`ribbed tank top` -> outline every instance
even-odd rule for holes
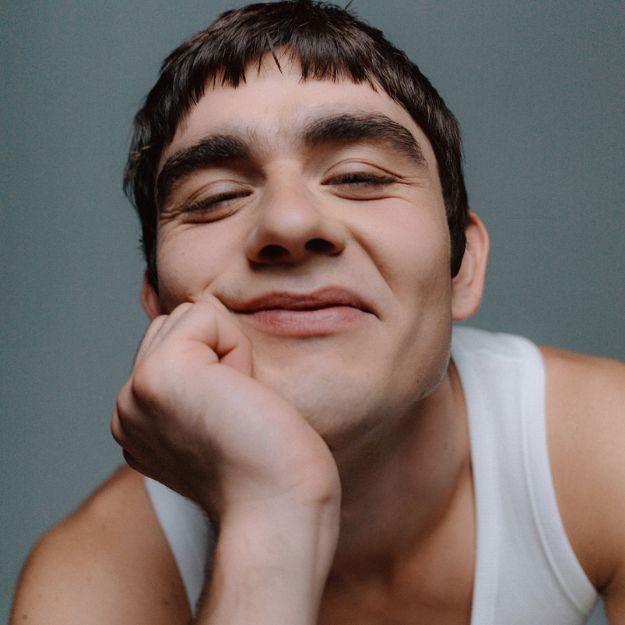
[[[597,593],[582,569],[566,536],[556,501],[548,455],[545,416],[545,372],[541,354],[535,345],[523,338],[504,334],[495,334],[463,327],[453,329],[452,356],[462,383],[468,412],[472,463],[476,497],[477,551],[471,625],[583,625],[597,599]],[[146,478],[146,486],[155,511],[176,560],[193,613],[198,602],[214,546],[214,537],[206,517],[199,507],[157,482]]]

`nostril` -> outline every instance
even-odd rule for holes
[[[264,260],[270,261],[275,260],[279,260],[289,255],[289,251],[285,248],[281,246],[272,244],[264,246],[260,251],[259,256]]]
[[[325,239],[319,238],[315,238],[306,242],[305,247],[308,251],[312,252],[321,253],[325,253],[332,252],[336,247],[329,241]]]
[[[271,263],[292,262],[308,254],[333,255],[341,250],[332,241],[321,237],[308,239],[303,247],[294,246],[275,244],[268,244],[263,246],[257,253],[256,260],[262,263]]]

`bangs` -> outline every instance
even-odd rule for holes
[[[245,16],[234,10],[223,14],[211,27],[184,43],[165,60],[161,68],[159,98],[161,118],[168,121],[164,134],[170,141],[179,122],[202,97],[208,84],[219,84],[236,88],[241,82],[245,82],[247,71],[258,71],[268,56],[272,57],[277,67],[281,70],[280,57],[300,66],[302,80],[349,80],[355,83],[367,82],[374,89],[380,86],[388,91],[383,74],[388,71],[376,46],[383,37],[381,31],[367,26],[368,36],[363,36],[363,24],[356,25],[352,16],[330,5],[320,5],[304,1],[255,5],[248,7]],[[397,100],[390,84],[389,95]],[[149,96],[146,105],[151,105]]]

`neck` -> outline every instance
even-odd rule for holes
[[[334,450],[343,488],[341,531],[332,575],[337,579],[353,577],[354,570],[361,576],[389,579],[402,562],[426,548],[431,538],[445,522],[470,471],[470,450],[463,394],[455,368],[450,364],[447,374],[435,390],[399,419],[382,419],[379,431],[371,431],[355,440],[347,447]]]

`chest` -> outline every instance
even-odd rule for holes
[[[476,564],[476,542],[470,497],[467,497],[466,508],[458,510],[459,518],[433,539],[383,583],[379,581],[361,581],[368,578],[356,574],[355,581],[344,580],[339,584],[330,577],[320,607],[318,625],[470,625]]]
[[[325,597],[320,608],[318,625],[471,625],[471,584],[468,579],[464,588],[454,587],[442,589],[433,596],[427,596],[423,589],[415,589],[414,595],[390,595],[386,596],[379,592],[364,589],[341,596]]]

